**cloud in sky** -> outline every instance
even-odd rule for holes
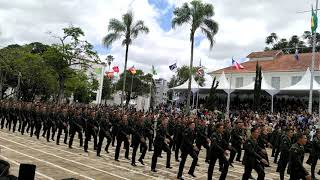
[[[136,19],[144,20],[146,25],[150,28],[150,34],[142,35],[134,41],[129,50],[129,57],[128,66],[134,66],[148,72],[153,64],[159,72],[158,77],[169,78],[174,74],[169,71],[168,65],[175,62],[180,66],[189,64],[190,55],[189,26],[183,26],[171,30],[171,22],[174,8],[181,5],[187,1],[179,0],[69,0],[22,0],[0,0],[0,48],[9,44],[23,44],[37,41],[45,43],[55,43],[56,39],[49,36],[46,32],[51,31],[61,35],[61,29],[71,24],[82,27],[88,40],[94,45],[102,60],[110,53],[115,57],[114,63],[123,67],[125,50],[118,41],[109,50],[102,46],[101,39],[106,35],[108,22],[112,18],[119,18],[128,10],[133,10]],[[230,57],[244,57],[251,52],[265,49],[264,38],[272,32],[276,32],[281,37],[289,37],[295,34],[300,35],[306,30],[310,30],[310,13],[297,13],[297,11],[309,10],[313,0],[300,1],[284,0],[270,0],[266,1],[248,0],[203,0],[213,4],[215,8],[215,14],[214,18],[219,24],[219,31],[215,38],[216,42],[213,49],[209,51],[209,44],[205,38],[198,35],[194,55],[194,64],[197,65],[201,59],[202,63],[209,70],[215,70],[230,65]]]

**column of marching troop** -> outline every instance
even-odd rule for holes
[[[115,148],[115,161],[119,161],[121,146],[124,145],[126,159],[131,160],[132,166],[136,166],[136,158],[138,149],[141,154],[137,161],[144,165],[145,153],[153,151],[151,163],[151,171],[157,172],[157,159],[166,153],[166,168],[171,169],[171,152],[180,166],[176,177],[183,180],[183,172],[188,154],[193,159],[188,174],[194,177],[198,163],[200,150],[205,152],[205,161],[208,165],[207,178],[212,179],[215,165],[218,161],[220,174],[220,179],[226,179],[229,167],[233,167],[234,160],[242,163],[244,167],[243,180],[250,179],[252,170],[256,171],[258,175],[257,180],[265,179],[265,168],[269,167],[269,160],[266,148],[272,147],[272,155],[274,162],[278,164],[277,171],[283,180],[287,168],[291,179],[315,179],[315,169],[320,153],[320,131],[318,130],[313,140],[308,162],[311,166],[311,176],[303,165],[303,159],[305,152],[306,137],[302,132],[291,126],[277,127],[272,130],[262,122],[250,127],[242,121],[240,117],[231,122],[229,119],[223,119],[213,113],[206,117],[194,115],[185,115],[173,113],[145,113],[132,110],[123,111],[115,107],[89,107],[62,105],[37,104],[24,102],[0,101],[0,123],[1,129],[5,128],[13,132],[18,131],[23,135],[27,133],[31,136],[35,136],[38,140],[42,135],[48,142],[55,141],[59,146],[61,134],[63,137],[63,142],[71,148],[76,134],[80,141],[80,146],[84,148],[84,152],[88,152],[88,142],[93,139],[93,148],[100,157],[104,138],[108,139],[104,151],[109,154],[110,145]],[[129,157],[130,145],[132,149],[131,159]],[[156,120],[158,127],[153,127]],[[244,149],[244,156],[240,156]]]

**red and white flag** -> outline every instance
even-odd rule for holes
[[[237,70],[244,69],[244,67],[239,63],[232,58],[232,63],[235,67]]]

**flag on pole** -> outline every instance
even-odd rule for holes
[[[232,58],[232,65],[234,65],[237,70],[244,69],[244,67],[239,63]]]
[[[119,67],[117,66],[115,66],[112,68],[114,72],[119,73]]]
[[[130,73],[134,75],[135,73],[136,75],[136,70],[133,65],[131,68],[129,68]]]
[[[154,75],[157,75],[157,73],[153,65],[152,66],[152,72],[150,72]]]
[[[318,24],[318,18],[316,13],[313,9],[313,5],[312,7],[312,11],[311,24],[311,28],[312,34],[316,32]]]
[[[198,67],[197,71],[197,75],[203,77],[204,75],[204,71],[203,67]]]
[[[205,76],[204,75],[204,69],[202,65],[201,64],[201,60],[200,58],[199,67],[197,69],[197,75],[201,77]]]
[[[176,71],[177,69],[177,64],[175,63],[171,65],[170,64],[169,69],[172,71]]]

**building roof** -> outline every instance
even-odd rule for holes
[[[295,60],[294,54],[290,54],[280,55],[271,60],[258,61],[259,65],[262,67],[262,71],[265,72],[285,72],[306,71],[308,67],[310,67],[312,59],[312,53],[301,53],[303,54],[299,54],[299,60]],[[256,65],[257,61],[251,60],[252,61],[248,61],[241,64],[244,68],[244,69],[237,70],[234,66],[232,66],[217,70],[210,73],[208,74],[219,74],[223,72],[228,73],[251,73],[256,71]],[[316,53],[315,66],[314,65],[315,70],[319,70],[319,67],[320,53]],[[261,57],[256,57],[259,58]]]
[[[259,58],[272,57],[276,57],[278,55],[284,53],[280,50],[270,50],[270,51],[254,52],[250,53],[247,57],[248,58]]]

